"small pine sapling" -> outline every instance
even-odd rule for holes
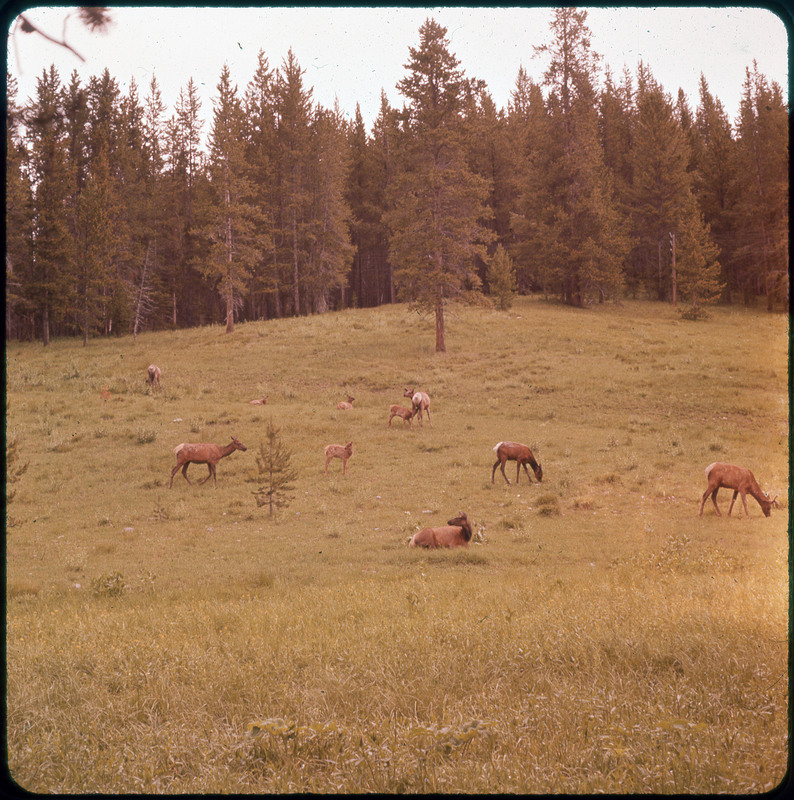
[[[259,487],[253,492],[258,507],[268,505],[271,517],[275,508],[286,506],[292,498],[290,493],[294,488],[293,482],[297,477],[297,473],[290,463],[292,454],[283,443],[280,434],[280,429],[275,426],[271,418],[268,423],[266,434],[267,442],[260,442],[259,453],[256,458],[259,475]]]
[[[517,288],[516,273],[510,256],[500,243],[490,262],[488,269],[488,278],[491,296],[495,298],[495,302],[500,310],[510,310]]]

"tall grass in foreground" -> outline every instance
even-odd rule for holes
[[[215,328],[80,344],[11,345],[8,350],[9,429],[28,468],[15,485],[7,543],[7,735],[10,773],[24,788],[42,792],[756,792],[772,789],[786,774],[788,617],[786,319],[717,308],[710,323],[684,324],[653,303],[579,313],[520,298],[511,314],[461,308],[450,321],[449,356],[433,355],[431,326],[398,307],[240,326],[231,338]],[[767,520],[750,499],[751,518],[696,517],[707,464],[715,459],[742,462],[785,501]],[[254,500],[259,477],[254,457],[271,417],[280,428],[297,472],[294,500],[271,521]],[[237,435],[250,449],[218,464],[218,488],[167,481],[179,441],[225,441]],[[494,444],[505,437],[527,442],[543,464],[543,484],[490,484]],[[405,547],[415,529],[443,522],[460,509],[473,520],[478,539],[466,551],[414,552]],[[388,407],[414,382],[432,397],[433,427],[387,430]],[[354,440],[349,476],[323,477],[323,444]],[[153,361],[163,366],[161,397],[145,390],[145,367]],[[348,389],[357,399],[351,412],[334,410]],[[246,403],[268,393],[265,409]]]

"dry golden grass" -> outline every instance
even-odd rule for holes
[[[680,323],[668,307],[640,303],[578,312],[522,298],[510,313],[460,308],[450,321],[448,356],[433,355],[431,326],[397,307],[239,326],[231,338],[215,327],[95,342],[8,346],[8,427],[29,467],[18,483],[7,540],[7,732],[10,775],[28,790],[42,792],[755,792],[773,789],[787,771],[788,516],[787,319],[753,312],[717,309],[708,323]],[[751,519],[697,515],[707,464],[719,459],[750,465],[764,489],[780,492],[781,507],[768,520],[750,499]],[[271,522],[255,504],[255,453],[271,414],[298,469],[295,500]],[[167,489],[175,445],[182,441],[227,441],[233,434],[249,446],[218,463],[218,486],[189,487],[179,474]],[[544,465],[543,484],[490,482],[494,443],[509,438],[528,443]],[[409,535],[426,524],[442,524],[460,509],[468,512],[478,537],[468,550],[427,553],[407,549]],[[386,429],[389,408],[413,384],[431,393],[433,426]],[[349,477],[323,475],[324,443],[354,441]],[[143,380],[152,361],[163,368],[163,393],[152,397]],[[353,410],[337,411],[334,405],[348,389],[357,399]],[[253,408],[247,401],[264,393],[269,404]]]

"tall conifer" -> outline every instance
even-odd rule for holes
[[[392,186],[393,210],[389,213],[391,257],[399,267],[394,273],[404,292],[416,307],[434,310],[437,352],[445,352],[445,309],[449,299],[469,289],[478,289],[481,282],[476,270],[476,259],[486,260],[485,244],[493,237],[483,223],[489,216],[487,204],[489,187],[487,182],[473,173],[466,162],[462,119],[465,79],[457,59],[449,52],[445,28],[429,18],[420,28],[420,46],[409,50],[408,74],[397,86],[408,101],[403,119],[406,134],[400,172]]]

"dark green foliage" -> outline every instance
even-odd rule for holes
[[[231,332],[235,322],[406,300],[435,316],[437,351],[445,350],[445,311],[453,299],[479,300],[496,244],[501,244],[513,259],[518,293],[542,291],[576,307],[630,295],[686,304],[696,316],[706,300],[752,303],[763,295],[768,309],[785,307],[788,296],[788,111],[782,89],[753,68],[747,70],[740,111],[734,127],[702,76],[698,106],[693,111],[681,89],[673,99],[644,63],[616,79],[592,49],[585,8],[550,9],[550,42],[539,49],[549,60],[540,85],[521,67],[507,110],[497,109],[484,81],[466,77],[443,28],[431,18],[422,25],[398,86],[406,106],[392,109],[384,90],[380,113],[368,133],[359,111],[351,123],[340,109],[316,105],[293,50],[272,70],[263,53],[242,97],[226,67],[221,74],[207,143],[197,87],[189,78],[169,118],[154,76],[142,101],[134,81],[121,84],[106,70],[83,84],[75,71],[64,85],[54,67],[42,71],[34,97],[21,107],[9,75],[6,169],[6,333],[13,338],[80,335],[86,344],[94,336],[220,323]],[[676,239],[675,264],[669,237]]]
[[[490,262],[488,273],[490,292],[500,310],[509,310],[516,293],[516,278],[515,269],[508,253],[500,244]]]

